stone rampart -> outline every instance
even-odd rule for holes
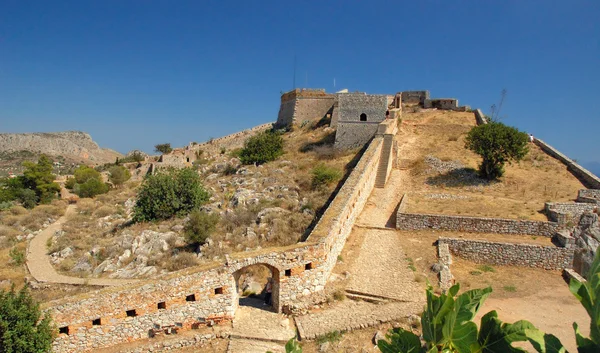
[[[270,122],[248,129],[228,135],[221,137],[212,139],[208,141],[194,145],[189,146],[191,150],[195,151],[203,148],[209,146],[217,144],[221,145],[224,144],[229,144],[233,141],[238,141],[239,146],[244,144],[244,140],[240,139],[244,137],[249,137],[255,134],[273,128],[274,123]],[[228,146],[231,147],[236,147],[234,146]]]
[[[401,99],[402,103],[407,104],[424,104],[425,100],[430,98],[430,94],[429,91],[425,90],[426,91],[405,91],[401,92]]]
[[[418,230],[431,229],[449,231],[457,231],[479,233],[515,234],[524,235],[535,235],[539,236],[552,237],[558,228],[558,223],[552,222],[536,221],[478,217],[431,214],[414,214],[405,212],[406,194],[402,200],[397,213],[396,228],[400,230]]]
[[[557,159],[567,166],[568,170],[579,179],[588,187],[594,189],[600,189],[600,178],[581,166],[571,159],[543,141],[536,138],[534,141],[542,150],[553,157]]]
[[[371,140],[376,133],[379,125],[379,122],[347,122],[338,121],[335,139],[335,148],[345,149],[358,148],[363,146]]]
[[[574,252],[572,249],[567,249],[554,246],[545,246],[529,244],[521,244],[494,242],[451,238],[444,238],[442,237],[438,239],[438,247],[447,244],[452,254],[473,262],[496,265],[522,266],[527,267],[542,268],[548,270],[558,270],[572,267]]]
[[[437,98],[435,99],[426,99],[424,102],[424,108],[435,108],[445,110],[458,110],[459,108],[458,104],[458,100],[453,98]]]
[[[276,128],[284,128],[292,125],[295,123],[300,123],[306,120],[312,121],[320,119],[333,112],[333,107],[336,100],[336,96],[332,94],[327,94],[324,89],[297,89],[284,93],[281,97],[281,102],[277,121],[275,124]]]
[[[600,204],[600,190],[596,189],[581,189],[578,193],[577,202],[592,203]]]
[[[314,294],[321,293],[354,224],[374,186],[378,161],[381,151],[383,137],[377,137],[371,143],[305,242],[283,248],[271,249],[231,254],[225,260],[177,272],[161,278],[121,287],[113,287],[52,302],[46,305],[60,331],[53,345],[54,352],[83,352],[124,342],[147,338],[152,330],[161,327],[176,327],[184,330],[232,319],[238,304],[238,294],[237,281],[240,269],[256,264],[263,264],[271,270],[274,281],[273,290],[273,306],[278,311],[286,311]]]

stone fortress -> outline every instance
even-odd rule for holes
[[[373,189],[384,187],[398,155],[394,140],[403,106],[414,105],[439,109],[470,111],[470,107],[459,107],[457,99],[430,99],[428,91],[409,91],[388,95],[342,92],[330,94],[318,89],[295,89],[282,95],[277,123],[252,128],[253,133],[272,127],[284,128],[310,121],[330,119],[330,125],[336,128],[335,147],[340,148],[364,147],[360,159],[304,242],[282,248],[248,251],[229,255],[223,260],[173,273],[154,280],[146,280],[120,287],[111,287],[48,303],[47,307],[60,331],[53,345],[54,352],[83,352],[149,337],[149,331],[166,324],[187,330],[232,320],[239,305],[238,280],[242,269],[257,264],[268,266],[273,279],[273,309],[277,312],[292,314],[318,303],[347,238]],[[406,230],[431,229],[537,235],[557,238],[556,246],[546,246],[489,242],[462,239],[440,238],[438,244],[441,288],[447,288],[452,282],[450,266],[452,254],[483,263],[518,265],[567,270],[574,276],[586,269],[570,234],[564,231],[566,224],[583,218],[600,204],[600,179],[542,141],[535,141],[548,154],[564,163],[589,189],[581,190],[576,203],[547,203],[546,207],[552,219],[548,222],[406,213],[403,206],[406,196],[400,202],[396,214],[396,228]],[[209,146],[210,142],[202,145],[192,145],[164,157],[155,164],[186,165],[192,162],[198,147]],[[479,125],[488,121],[480,110],[474,110],[474,118]],[[511,254],[494,258],[490,253]]]

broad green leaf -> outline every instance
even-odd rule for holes
[[[488,353],[519,352],[526,352],[525,350],[511,346],[512,342],[523,341],[527,340],[525,330],[529,328],[535,328],[532,324],[526,321],[519,321],[513,324],[503,324],[497,317],[496,311],[490,311],[482,317],[478,339],[478,349],[476,352]]]
[[[476,289],[468,291],[458,296],[454,304],[453,310],[449,311],[445,316],[442,331],[443,338],[442,343],[447,344],[450,348],[454,348],[458,353],[470,353],[471,347],[477,343],[478,332],[476,324],[471,321],[487,297],[493,291],[490,287],[482,289]]]
[[[596,353],[600,352],[600,345],[587,338],[582,336],[579,330],[577,323],[574,323],[573,326],[576,338],[576,342],[578,349],[578,353]]]
[[[438,344],[443,341],[442,327],[446,316],[454,307],[454,296],[458,291],[459,287],[458,283],[449,289],[447,294],[435,295],[431,287],[428,287],[426,291],[427,303],[426,308],[421,317],[421,324],[423,333],[423,337],[426,342],[434,344]]]
[[[425,352],[421,347],[421,343],[419,337],[411,332],[398,328],[390,331],[386,336],[386,340],[380,340],[376,343],[379,349],[382,353],[414,353]]]
[[[525,333],[529,341],[538,353],[568,353],[558,338],[553,335],[545,333],[536,328],[530,328],[525,330]]]
[[[302,349],[298,341],[294,338],[292,338],[286,343],[285,347],[286,353],[302,353]]]

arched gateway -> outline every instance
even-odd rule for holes
[[[240,305],[240,301],[243,300],[240,295],[243,293],[244,287],[240,280],[243,276],[252,270],[261,267],[268,269],[269,274],[265,276],[263,275],[258,282],[260,286],[258,291],[254,291],[257,297],[263,300],[267,290],[267,277],[271,278],[271,303],[270,307],[277,313],[281,311],[280,300],[280,270],[272,264],[259,262],[257,263],[247,264],[236,269],[232,273],[232,295],[234,310]]]

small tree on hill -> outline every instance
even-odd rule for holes
[[[196,245],[203,244],[216,228],[219,218],[218,214],[209,213],[199,210],[195,210],[190,213],[188,222],[184,226],[185,235],[188,243]]]
[[[283,148],[284,142],[282,136],[278,133],[271,131],[265,131],[249,138],[245,142],[244,147],[241,151],[239,157],[242,163],[247,164],[262,164],[276,159],[284,153]]]
[[[163,154],[167,154],[173,151],[172,150],[170,143],[162,143],[164,144],[159,144],[155,145],[155,151]]]
[[[27,287],[23,287],[20,291],[16,292],[14,287],[9,291],[0,290],[0,352],[50,352],[54,333],[51,323],[51,319],[48,314],[43,317],[38,303],[32,298]]]
[[[48,203],[55,198],[57,194],[60,190],[60,186],[54,182],[56,176],[52,174],[53,169],[52,162],[46,155],[42,154],[39,158],[37,163],[27,161],[22,164],[25,166],[24,174],[21,178],[24,187],[33,190],[36,194],[40,203]]]
[[[509,163],[523,159],[528,152],[528,135],[513,127],[507,126],[502,123],[492,121],[492,122],[474,127],[469,132],[465,140],[465,147],[470,150],[480,155],[483,159],[479,167],[480,174],[489,180],[495,179],[503,175],[505,163]]]
[[[112,184],[116,186],[120,186],[130,179],[131,175],[128,169],[122,166],[114,166],[109,169],[109,179]]]
[[[204,189],[199,176],[195,171],[190,168],[178,169],[170,169],[166,171],[160,171],[155,174],[148,176],[144,181],[139,191],[134,209],[134,222],[140,222],[167,219],[175,215],[183,215],[200,206],[209,199],[209,193]]]

